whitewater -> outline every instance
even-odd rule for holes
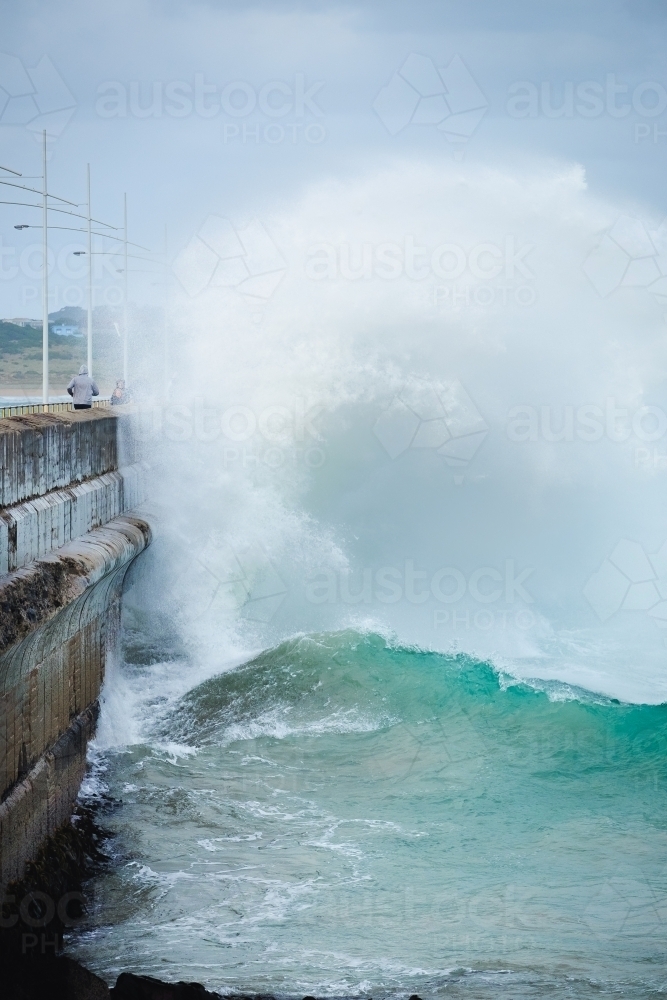
[[[68,950],[109,980],[123,969],[201,982],[215,990],[301,996],[649,996],[664,989],[667,892],[665,793],[667,562],[664,484],[665,336],[660,304],[636,283],[601,297],[582,265],[619,220],[626,235],[646,231],[664,253],[667,235],[647,205],[609,205],[593,197],[577,164],[535,164],[491,169],[444,162],[437,167],[398,161],[379,173],[316,184],[293,203],[267,205],[263,217],[283,255],[279,282],[268,303],[249,302],[221,287],[196,298],[174,293],[172,350],[177,354],[169,403],[144,398],[133,426],[150,468],[156,541],[127,579],[122,654],[108,669],[89,777],[82,793],[109,832],[110,865],[89,886],[94,903],[85,925],[71,934]],[[147,355],[142,375],[147,385],[160,360]]]

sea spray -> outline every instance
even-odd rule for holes
[[[634,208],[604,203],[590,194],[579,165],[528,163],[517,173],[444,161],[437,167],[397,160],[378,172],[314,184],[295,201],[274,205],[264,221],[285,260],[270,298],[253,300],[214,282],[199,296],[175,295],[172,311],[174,377],[168,402],[140,403],[137,426],[162,511],[163,543],[148,556],[152,605],[176,622],[187,647],[213,673],[226,658],[228,645],[246,650],[270,645],[295,632],[363,624],[392,631],[423,648],[464,650],[528,676],[554,678],[629,700],[659,702],[667,698],[664,631],[667,570],[662,448],[667,446],[667,403],[662,372],[665,348],[660,307],[647,292],[629,285],[601,298],[584,265],[619,216],[631,232]]]
[[[626,206],[601,204],[588,193],[581,168],[527,165],[521,176],[483,168],[429,168],[404,162],[342,185],[322,181],[292,204],[276,206],[265,224],[284,250],[285,266],[270,298],[259,304],[220,287],[173,304],[177,372],[169,400],[140,401],[134,431],[150,466],[161,534],[129,578],[124,607],[125,657],[108,672],[95,760],[116,803],[114,871],[96,884],[97,916],[71,939],[72,950],[109,978],[130,967],[165,978],[193,978],[220,989],[305,995],[590,996],[617,990],[642,998],[664,980],[665,651],[662,606],[667,597],[661,449],[664,339],[655,301],[630,286],[601,299],[583,265]]]

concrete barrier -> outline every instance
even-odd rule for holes
[[[151,542],[151,528],[137,509],[144,498],[143,469],[136,464],[118,470],[118,440],[123,418],[105,410],[44,414],[0,420],[0,460],[2,464],[0,523],[0,886],[20,878],[44,840],[69,820],[85,769],[86,744],[94,730],[98,698],[107,659],[116,645],[120,616],[120,600],[125,573],[134,558]]]
[[[34,414],[0,420],[0,507],[8,506],[113,470],[118,468],[117,419],[110,409],[92,409],[60,413]]]
[[[20,568],[113,519],[124,511],[141,503],[144,495],[144,468],[136,464],[70,486],[63,490],[55,490],[29,501],[0,510],[0,576]]]

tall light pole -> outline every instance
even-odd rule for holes
[[[165,401],[168,401],[169,389],[169,281],[168,258],[168,238],[167,225],[165,225],[164,240],[164,315],[163,342],[163,363],[164,367],[163,380],[163,389]]]
[[[42,399],[45,406],[49,404],[49,347],[48,284],[48,231],[47,226],[48,220],[47,169],[47,134],[45,129],[43,135],[43,202],[42,206],[43,212],[43,287],[42,291],[43,301],[43,316],[42,320],[43,344],[43,355],[42,364],[43,370]]]
[[[88,208],[87,217],[88,274],[87,330],[87,361],[88,373],[91,379],[93,375],[92,364],[92,344],[93,322],[93,297],[92,276],[93,272],[92,253],[92,236],[91,197],[90,164],[87,164],[87,204]]]
[[[43,186],[41,190],[17,182],[0,179],[0,186],[8,186],[37,196],[42,195],[41,205],[37,200],[30,202],[0,199],[0,205],[19,206],[38,210],[41,206],[42,212],[43,249],[42,316],[42,366],[43,370],[42,387],[42,404],[48,406],[49,400],[49,305],[48,262],[48,212],[53,211],[87,222],[89,267],[88,280],[88,368],[92,375],[92,223],[117,231],[117,227],[103,221],[92,219],[90,187],[90,164],[87,171],[88,191],[88,207],[87,216],[71,209],[81,207],[81,203],[77,203],[48,192],[47,165],[47,131],[43,130]],[[51,228],[76,232],[85,232],[80,226],[75,228],[53,224]],[[23,179],[23,175],[19,172],[0,165],[1,170]],[[49,197],[64,205],[72,206],[68,209],[49,205]],[[14,227],[18,230],[41,227],[25,224],[19,224]],[[117,240],[121,238],[102,232],[94,234]],[[74,251],[77,256],[82,255],[85,251]]]
[[[124,320],[123,343],[123,377],[126,388],[128,384],[128,242],[127,219],[127,195],[125,192],[124,197],[124,301]]]

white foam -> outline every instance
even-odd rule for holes
[[[630,411],[661,400],[665,334],[650,295],[630,290],[600,299],[581,267],[601,234],[628,210],[592,196],[580,164],[535,163],[513,170],[444,162],[432,165],[406,160],[339,182],[324,179],[267,214],[264,221],[289,265],[279,290],[258,318],[237,295],[213,292],[194,299],[174,297],[171,322],[179,374],[177,403],[189,413],[182,438],[160,410],[158,431],[145,434],[145,453],[156,469],[152,487],[162,509],[161,539],[146,556],[144,580],[132,587],[125,601],[176,624],[188,658],[131,669],[109,665],[96,746],[106,748],[136,745],[186,690],[290,635],[356,626],[389,635],[417,648],[468,652],[518,677],[558,681],[629,701],[667,701],[664,635],[643,611],[624,611],[601,623],[584,596],[583,587],[621,538],[637,539],[650,553],[657,552],[665,535],[664,484],[658,471],[636,466],[632,441],[514,443],[507,435],[508,412],[515,406],[604,405],[609,398]],[[518,276],[537,293],[531,307],[463,307],[440,311],[428,297],[429,280],[312,280],[304,268],[311,246],[405,245],[407,237],[422,246],[532,246],[525,258],[529,274]],[[343,601],[340,574],[391,567],[404,571],[406,560],[429,573],[454,565],[468,578],[479,567],[529,569],[530,602],[446,604],[403,596],[397,603]],[[391,458],[372,430],[383,408],[402,393],[414,407],[428,398],[432,418],[436,391],[457,402],[459,424],[472,405],[489,433],[457,483],[447,462],[425,447]],[[278,712],[228,730],[228,739],[302,732]],[[349,711],[307,724],[314,735],[331,731],[371,731],[378,723]],[[306,583],[322,566],[335,576],[335,601],[314,601]],[[226,436],[207,432],[204,408],[228,419]],[[433,612],[457,612],[463,625],[436,629]],[[490,629],[475,626],[476,613],[505,610]],[[322,471],[307,465],[303,456],[310,447],[324,454]],[[532,613],[530,628],[516,623],[516,609]],[[281,460],[266,462],[267,447]]]
[[[318,736],[333,733],[364,733],[377,731],[391,723],[392,719],[388,716],[373,718],[355,708],[338,710],[323,718],[309,721],[294,720],[292,724],[287,720],[293,710],[293,706],[285,705],[275,707],[246,722],[229,724],[225,729],[221,740],[225,745],[239,741],[268,737],[279,739],[302,735]]]

